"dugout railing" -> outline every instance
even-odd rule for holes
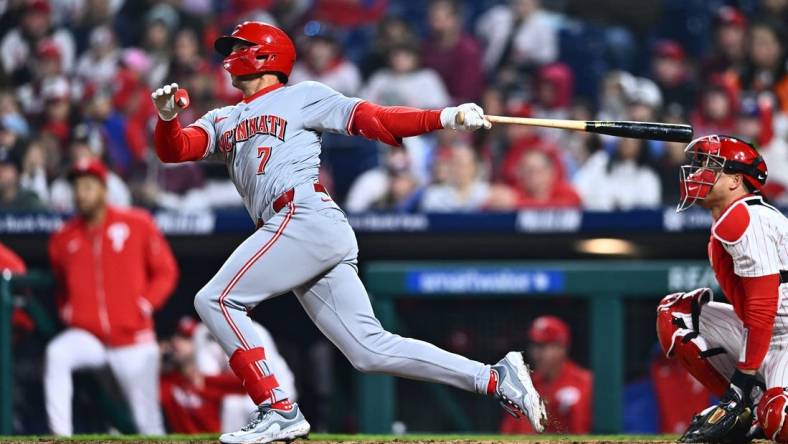
[[[597,433],[618,433],[622,430],[624,371],[624,301],[628,298],[653,298],[658,295],[716,284],[708,263],[701,261],[600,261],[524,262],[412,262],[371,262],[364,268],[364,277],[378,317],[387,329],[398,332],[396,301],[409,298],[450,299],[457,297],[523,298],[565,295],[587,299],[590,324],[590,365],[594,375],[594,407],[593,430]],[[0,435],[12,434],[13,378],[12,328],[11,321],[15,294],[28,290],[52,290],[53,278],[48,272],[32,272],[24,276],[11,276],[8,272],[0,277]],[[360,431],[366,433],[390,433],[394,422],[397,403],[394,378],[380,375],[366,375],[358,373],[356,407]],[[447,393],[438,386],[432,385],[433,394],[440,398]]]
[[[703,261],[597,261],[525,262],[404,262],[373,262],[366,265],[364,276],[377,315],[384,327],[394,332],[398,332],[396,302],[408,298],[440,298],[448,301],[456,297],[473,297],[516,298],[564,295],[588,299],[590,366],[594,375],[593,432],[609,434],[622,432],[623,412],[625,316],[624,303],[626,298],[654,298],[659,295],[701,287],[716,287],[716,282],[708,263]],[[357,382],[359,425],[362,433],[390,433],[394,422],[397,402],[394,377],[358,374]]]

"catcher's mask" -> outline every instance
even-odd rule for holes
[[[681,166],[680,181],[680,199],[676,212],[681,212],[692,206],[698,201],[706,198],[722,173],[729,174],[742,174],[745,181],[751,191],[759,191],[765,183],[768,173],[766,165],[763,159],[752,145],[744,141],[733,137],[721,135],[711,135],[694,139],[684,150],[689,163]]]

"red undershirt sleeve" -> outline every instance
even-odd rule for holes
[[[385,107],[368,102],[360,102],[352,114],[348,132],[353,135],[359,135],[394,146],[401,146],[402,138],[416,136],[443,128],[440,119],[440,110],[423,110],[415,108],[396,106]]]
[[[203,159],[208,146],[208,135],[204,130],[196,126],[191,126],[186,128],[182,128],[177,118],[169,121],[158,119],[156,125],[154,132],[154,143],[157,155],[162,162],[169,163],[175,163],[189,161],[194,161]]]
[[[777,309],[780,280],[779,273],[756,277],[741,277],[742,288],[745,294],[746,300],[743,322],[745,328],[744,349],[738,365],[740,370],[757,370],[761,365],[768,351]]]

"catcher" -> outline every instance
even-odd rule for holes
[[[709,259],[717,279],[730,304],[713,301],[712,291],[707,288],[665,296],[657,310],[657,331],[661,346],[668,357],[675,357],[702,383],[720,398],[720,402],[697,414],[679,442],[704,442],[739,443],[763,436],[778,442],[788,442],[788,426],[785,422],[788,405],[788,354],[783,351],[788,343],[788,302],[786,298],[788,275],[788,223],[780,212],[765,201],[759,192],[767,180],[767,166],[753,146],[736,138],[713,134],[694,140],[685,148],[690,164],[682,166],[680,184],[681,197],[678,212],[697,204],[710,210],[714,220],[708,250]]]

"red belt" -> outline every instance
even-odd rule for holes
[[[276,199],[272,204],[273,209],[276,214],[283,209],[286,205],[293,201],[295,194],[295,190],[296,189],[292,188],[285,192]],[[313,184],[315,192],[328,194],[327,189],[321,184],[317,182]]]
[[[271,204],[275,214],[282,210],[286,206],[294,200],[295,196],[295,190],[296,189],[292,188],[287,191],[283,193]],[[313,184],[315,192],[328,194],[328,191],[321,183],[317,182]],[[263,219],[259,219],[257,224],[257,228],[260,228],[264,223]]]

